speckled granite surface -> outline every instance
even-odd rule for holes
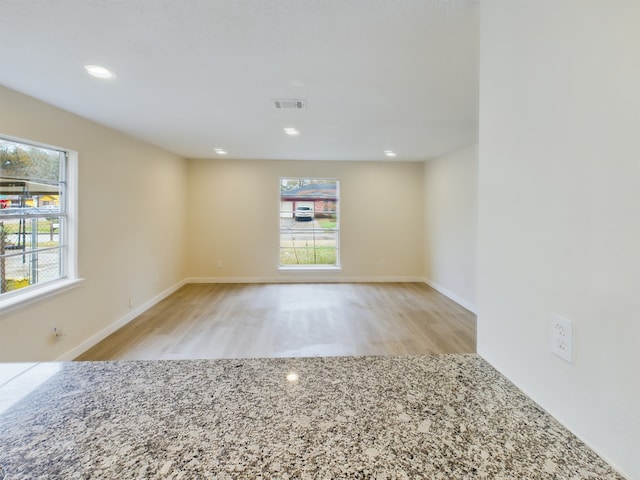
[[[619,479],[623,478],[476,355],[445,355],[438,356],[177,361],[40,364],[0,387],[0,450],[0,462],[5,468],[8,479],[179,479],[468,479]],[[38,387],[16,402],[24,385],[44,380]],[[295,382],[285,379],[293,371],[300,377]]]

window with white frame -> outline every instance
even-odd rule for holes
[[[0,307],[9,299],[20,301],[26,297],[32,297],[34,291],[45,286],[75,279],[75,236],[71,235],[70,216],[75,204],[73,194],[75,185],[69,185],[70,171],[75,169],[75,156],[65,150],[48,147],[0,136]]]
[[[340,264],[339,231],[339,181],[335,179],[313,178],[280,178],[280,268],[310,268],[331,267],[338,268]]]

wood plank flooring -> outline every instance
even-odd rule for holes
[[[475,352],[476,338],[476,316],[423,283],[359,283],[354,284],[190,284],[183,287],[77,358],[83,360],[241,358],[426,354]]]

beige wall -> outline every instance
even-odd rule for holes
[[[19,361],[69,359],[131,319],[186,279],[221,281],[371,281],[422,280],[424,276],[424,163],[405,162],[333,162],[186,160],[11,90],[0,88],[0,133],[78,151],[79,161],[79,275],[85,279],[77,288],[0,315],[4,335],[0,336],[0,361]],[[342,270],[338,272],[278,272],[278,231],[279,179],[282,175],[334,178],[341,180],[341,232]],[[67,335],[56,342],[50,333],[54,325]]]
[[[0,133],[77,151],[79,168],[79,275],[86,280],[77,288],[0,315],[0,361],[52,360],[58,358],[67,358],[105,329],[130,317],[136,310],[174,286],[184,278],[184,251],[186,232],[184,209],[186,186],[186,160],[130,138],[104,127],[7,89],[0,86]],[[53,341],[51,330],[54,325],[67,333],[60,341]],[[133,303],[133,308],[129,308],[129,298]]]
[[[478,180],[477,144],[426,162],[424,170],[425,212],[425,275],[427,283],[469,309],[475,312],[476,306],[477,178]]]
[[[209,160],[189,160],[189,187],[188,206],[189,228],[187,277],[220,281],[291,281],[311,279],[326,280],[370,280],[421,279],[423,275],[423,164],[404,162],[267,161]],[[305,177],[336,178],[340,181],[341,199],[341,230],[342,272],[278,272],[279,220],[279,178],[296,176]]]
[[[639,295],[640,247],[640,2],[616,0],[585,2],[581,0],[485,0],[482,7],[479,168],[479,234],[478,351],[534,399],[631,478],[640,478],[640,347]],[[575,362],[572,366],[551,354],[551,313],[557,313],[573,321],[575,329]]]

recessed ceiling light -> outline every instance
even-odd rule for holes
[[[288,135],[292,136],[296,136],[300,134],[300,133],[297,129],[290,127],[286,127],[288,128],[284,128],[284,132]]]
[[[390,150],[387,150],[383,153],[388,157],[396,157],[397,155],[397,154]]]
[[[106,68],[98,65],[85,65],[84,67],[87,72],[88,73],[93,76],[99,78],[107,79],[116,77],[113,73]]]
[[[221,148],[215,148],[214,151],[216,154],[221,155],[227,155],[228,152],[225,150]]]
[[[287,374],[286,379],[290,382],[296,382],[299,378],[298,374],[294,372],[291,372]]]

